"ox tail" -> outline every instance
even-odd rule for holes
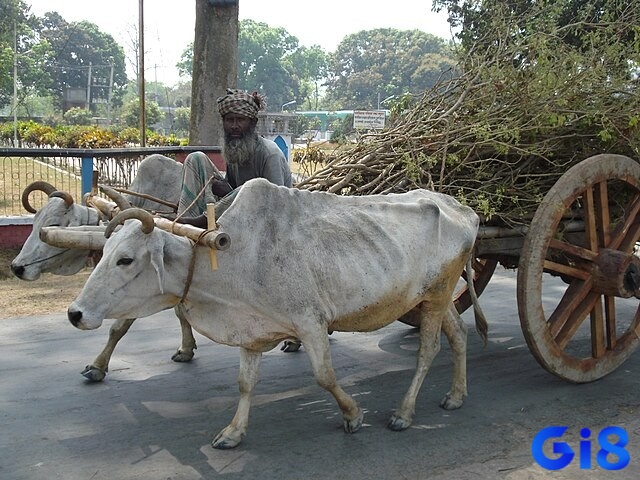
[[[465,268],[468,290],[472,301],[474,313],[476,330],[482,339],[485,347],[487,343],[488,333],[488,323],[479,303],[478,297],[476,293],[473,280],[474,276],[473,266],[472,264],[474,257],[473,252],[469,257]]]

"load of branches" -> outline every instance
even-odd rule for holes
[[[458,67],[442,77],[439,82],[408,106],[409,95],[393,105],[390,126],[380,132],[363,134],[356,143],[329,156],[326,166],[298,184],[298,188],[352,195],[399,193],[418,188],[425,188],[451,195],[474,209],[487,224],[525,224],[532,216],[547,191],[571,166],[595,154],[610,152],[639,158],[640,108],[637,73],[640,57],[640,7],[634,3],[612,2],[616,9],[592,11],[573,2],[571,11],[560,7],[568,2],[533,2],[523,11],[509,10],[510,2],[494,1],[491,14],[483,16],[485,24],[473,35],[460,34]]]

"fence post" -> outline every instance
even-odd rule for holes
[[[84,197],[85,194],[91,192],[92,188],[93,172],[93,157],[83,157],[81,167],[81,184],[82,196]]]

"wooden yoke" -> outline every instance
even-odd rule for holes
[[[119,209],[115,203],[93,194],[86,194],[85,197],[85,204],[96,209],[100,212],[108,219],[112,219],[119,211]]]
[[[226,250],[230,245],[230,238],[228,234],[216,231],[215,214],[208,219],[209,225],[213,225],[213,228],[206,230],[187,224],[176,223],[168,219],[157,217],[154,218],[155,226],[161,229],[174,234],[186,237],[200,244],[210,248],[212,258],[211,265],[212,269],[217,269],[217,264],[216,251],[221,250]]]

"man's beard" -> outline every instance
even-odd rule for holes
[[[244,166],[250,163],[254,156],[258,142],[258,136],[254,128],[245,133],[241,138],[233,138],[226,134],[222,152],[225,160],[227,164],[233,164],[239,166]]]

